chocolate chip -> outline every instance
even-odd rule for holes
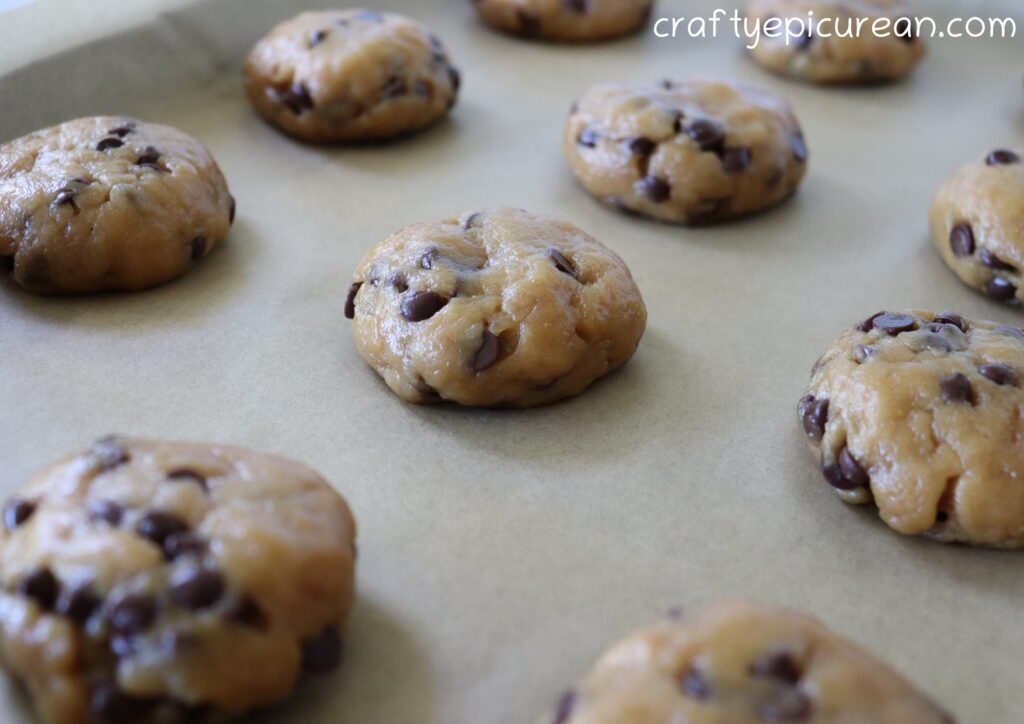
[[[488,330],[484,330],[481,344],[475,354],[472,365],[474,371],[478,372],[486,370],[494,364],[498,358],[499,348],[498,337]]]
[[[169,592],[169,596],[173,602],[186,609],[194,611],[210,607],[218,601],[223,596],[226,586],[223,576],[217,571],[209,568],[197,567],[178,572],[171,578]]]
[[[974,403],[974,396],[973,389],[967,377],[961,373],[956,373],[940,379],[939,385],[945,399],[950,402],[963,402]]]
[[[592,148],[595,148],[601,135],[596,130],[590,127],[587,127],[582,130],[577,138],[577,143],[585,147]]]
[[[724,149],[721,159],[723,168],[727,173],[734,173],[742,171],[750,165],[751,161],[751,152],[749,148],[745,147],[733,147]]]
[[[109,470],[127,462],[130,458],[128,451],[120,443],[115,436],[108,436],[97,441],[92,447],[91,454],[95,458],[98,469],[100,472]]]
[[[792,655],[784,651],[777,651],[767,653],[756,660],[751,667],[751,674],[756,677],[776,679],[790,685],[796,684],[800,677],[799,667]]]
[[[359,281],[353,283],[348,290],[344,307],[344,314],[347,319],[354,319],[356,310],[355,303],[356,297],[363,283],[364,282]]]
[[[802,163],[807,161],[809,154],[805,139],[802,133],[798,133],[793,136],[792,143],[793,155],[797,161]]]
[[[136,165],[156,165],[162,156],[159,151],[150,145],[136,160]]]
[[[207,552],[207,542],[197,534],[191,531],[184,531],[171,534],[165,540],[163,546],[166,557],[171,560],[187,556],[199,558]]]
[[[648,176],[637,182],[637,189],[655,203],[660,203],[669,199],[671,195],[671,187],[668,182],[660,178],[653,176]]]
[[[695,668],[691,667],[683,676],[680,682],[681,689],[685,695],[698,700],[705,700],[710,698],[712,694],[710,685],[701,673]]]
[[[405,274],[401,272],[396,272],[390,277],[389,282],[392,287],[397,290],[398,293],[403,293],[407,291],[409,287],[407,278]]]
[[[761,721],[768,723],[791,722],[799,722],[809,720],[812,710],[812,706],[810,700],[806,694],[794,688],[785,688],[778,690],[772,698],[762,703],[758,708],[757,713]]]
[[[904,332],[916,330],[917,324],[913,317],[908,315],[884,313],[874,318],[873,322],[873,326],[891,336],[896,336]]]
[[[641,136],[631,140],[628,145],[631,153],[640,156],[648,156],[652,155],[657,147],[656,143],[648,137]]]
[[[840,490],[849,491],[867,487],[858,481],[852,480],[845,475],[841,462],[822,466],[822,472],[826,480],[831,486]]]
[[[17,586],[17,592],[35,601],[38,606],[46,611],[52,610],[61,592],[61,586],[55,575],[47,568],[43,567],[36,570],[21,580]]]
[[[1000,386],[1007,385],[1017,387],[1020,383],[1020,377],[1016,370],[1007,365],[999,363],[982,365],[978,370],[981,375]]]
[[[144,699],[131,696],[122,691],[115,684],[103,684],[93,688],[90,694],[90,710],[98,719],[109,724],[134,724],[145,719],[154,707],[155,701],[148,699]]]
[[[838,460],[840,470],[844,477],[853,488],[867,487],[870,483],[870,479],[867,473],[860,464],[849,451],[848,447],[844,447],[839,455]]]
[[[448,66],[448,75],[453,92],[458,92],[461,86],[461,73],[453,66]]]
[[[329,31],[325,29],[322,29],[317,31],[310,37],[309,44],[310,49],[314,48],[321,44],[329,36]]]
[[[277,89],[272,89],[272,93],[276,101],[284,105],[295,114],[298,115],[304,111],[314,108],[314,103],[307,87],[301,83],[295,83],[289,87],[283,90]]]
[[[958,328],[963,332],[967,332],[967,322],[962,316],[956,313],[946,311],[935,316],[934,321],[937,323],[945,325],[950,325]]]
[[[57,613],[66,617],[83,626],[96,610],[100,607],[102,600],[87,583],[73,589],[65,589],[59,598],[56,607]]]
[[[73,209],[77,211],[78,207],[75,201],[76,192],[69,188],[63,188],[55,195],[53,203],[57,206],[70,205]]]
[[[186,468],[180,468],[169,471],[166,476],[168,481],[175,482],[194,483],[208,491],[207,478],[200,473],[192,469]]]
[[[685,129],[688,136],[696,142],[700,147],[704,151],[714,150],[720,147],[725,139],[725,134],[720,125],[712,121],[702,119],[691,122]]]
[[[578,272],[572,262],[557,249],[549,248],[546,253],[553,261],[557,270],[575,278],[578,277]]]
[[[12,498],[4,504],[3,515],[4,523],[8,530],[12,531],[26,522],[35,513],[37,506],[35,502],[18,498]]]
[[[385,99],[392,98],[398,96],[405,95],[408,91],[408,84],[406,80],[397,76],[393,76],[386,81],[380,92],[381,97]]]
[[[828,418],[829,406],[829,399],[818,400],[811,396],[806,396],[800,402],[800,412],[803,428],[808,437],[816,442],[821,440],[824,434]]]
[[[106,132],[110,135],[123,138],[133,132],[134,126],[127,124],[110,129]]]
[[[103,522],[113,526],[117,526],[121,523],[124,513],[124,507],[112,501],[100,500],[90,503],[87,510],[89,519],[95,522]]]
[[[484,214],[481,212],[475,212],[468,217],[465,222],[464,227],[467,230],[477,227],[481,224]],[[437,257],[437,252],[436,248],[432,248],[427,253],[433,258]],[[429,266],[423,266],[428,269],[432,267]],[[424,258],[427,257],[425,253]]]
[[[1020,156],[1012,151],[1004,149],[999,149],[991,152],[986,159],[986,164],[990,166],[1007,165],[1018,163],[1021,161]]]
[[[136,526],[136,532],[141,536],[151,541],[162,549],[167,538],[173,534],[189,530],[188,524],[176,515],[161,511],[152,511],[143,516]]]
[[[124,145],[124,142],[119,138],[113,137],[109,137],[101,140],[96,146],[96,150],[102,152],[112,149],[118,148]]]
[[[991,298],[997,301],[1006,302],[1014,299],[1017,292],[1017,288],[1011,281],[998,277],[994,277],[985,284],[984,292]]]
[[[152,625],[156,618],[158,609],[156,599],[152,596],[141,594],[129,594],[122,597],[113,604],[107,614],[107,620],[114,632],[123,635],[131,635],[144,631]]]
[[[303,641],[301,645],[302,667],[304,671],[316,674],[328,673],[336,668],[340,663],[342,651],[342,640],[336,628],[332,626],[326,626],[319,635]]]
[[[977,253],[978,258],[985,266],[999,270],[1013,271],[1016,269],[1014,265],[1007,263],[1000,259],[988,249],[981,247]]]
[[[974,253],[975,247],[975,240],[972,228],[968,223],[958,223],[951,228],[949,239],[950,246],[955,256],[960,257],[968,256]]]
[[[588,0],[562,0],[562,5],[571,11],[581,14],[585,14],[588,10]]]
[[[870,332],[874,327],[874,323],[877,318],[886,313],[884,312],[879,312],[870,317],[857,326],[858,330],[865,333]]]
[[[894,24],[895,35],[904,42],[910,44],[915,43],[918,39],[916,31],[916,23],[915,18],[905,16],[897,19]]]
[[[555,714],[551,724],[565,724],[571,716],[576,702],[576,693],[571,689],[564,692],[559,699],[555,709]]]
[[[233,224],[236,216],[236,199],[232,196],[230,196],[229,215],[229,224]]]
[[[266,616],[253,599],[247,596],[239,600],[228,613],[229,619],[235,622],[248,627],[260,629],[265,628],[268,622]]]
[[[207,246],[207,238],[200,236],[194,238],[190,243],[190,251],[191,259],[195,260],[201,258],[205,253]]]
[[[408,296],[401,302],[401,312],[403,317],[409,321],[414,322],[423,321],[430,318],[447,304],[448,300],[437,293],[432,291],[422,291]]]
[[[794,38],[793,43],[796,48],[800,50],[806,50],[812,44],[814,37],[812,28],[809,24],[804,33]]]

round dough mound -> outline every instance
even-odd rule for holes
[[[773,17],[784,23],[788,19],[801,19],[806,28],[810,17],[810,33],[788,43],[783,28],[781,37],[762,36],[757,46],[749,51],[756,62],[775,73],[819,84],[868,84],[893,81],[907,75],[926,54],[925,42],[917,37],[916,19],[905,0],[751,0],[747,10],[747,23],[753,29],[755,20],[762,25]],[[877,26],[887,37],[872,32],[873,23],[890,23],[887,27]],[[816,27],[822,27],[831,37],[818,36]]]
[[[299,463],[238,448],[111,437],[46,469],[4,505],[0,543],[0,660],[9,672],[24,682],[42,719],[50,724],[117,723],[152,724],[213,719],[277,702],[289,694],[301,672],[327,672],[338,664],[342,635],[353,597],[355,523],[345,502],[320,476]]]
[[[828,629],[815,618],[780,608],[741,601],[723,601],[689,617],[673,616],[631,635],[608,649],[580,685],[564,693],[545,724],[761,724],[776,722],[802,722],[806,724],[838,724],[842,722],[871,722],[877,724],[950,724],[952,720],[890,668]]]
[[[815,451],[820,453],[823,475],[840,497],[850,503],[875,503],[884,522],[902,534],[923,534],[940,541],[1008,548],[1024,547],[1024,445],[1024,330],[991,322],[966,320],[958,314],[911,311],[903,313],[880,313],[847,330],[816,364],[808,391],[799,406],[800,421]]]
[[[413,225],[395,233],[370,250],[356,270],[345,311],[354,320],[353,335],[360,354],[401,398],[418,404],[447,400],[470,406],[536,406],[579,394],[593,381],[622,366],[633,356],[646,325],[646,310],[639,291],[622,259],[574,225],[519,210],[499,209]]]
[[[440,40],[419,23],[401,15],[364,10],[305,12],[277,26],[254,46],[245,65],[245,81],[248,97],[259,113],[273,125],[294,136],[312,142],[344,142],[386,139],[426,127],[445,115],[454,104],[460,84],[460,73],[453,67]]]
[[[39,131],[0,146],[0,265],[17,283],[34,292],[49,294],[148,289],[180,276],[226,237],[235,214],[235,203],[217,163],[197,140],[174,128],[142,122],[126,117],[94,117],[79,119]]]
[[[964,283],[983,292],[992,299],[1007,303],[1018,303],[1024,299],[1024,166],[1021,152],[999,149],[990,153],[985,159],[969,164],[956,173],[938,192],[931,207],[930,222],[932,238],[943,259]]]
[[[643,27],[651,12],[653,0],[473,0],[482,19],[494,28],[514,35],[563,42],[589,42],[609,39],[633,33]]]
[[[808,152],[799,123],[786,101],[763,90],[742,84],[700,80],[681,82],[666,81],[659,84],[600,84],[589,89],[571,111],[565,129],[564,148],[572,169],[585,189],[600,200],[617,208],[674,223],[705,224],[749,214],[772,206],[793,195],[805,173]]]

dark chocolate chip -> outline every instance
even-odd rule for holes
[[[153,165],[157,164],[161,157],[160,151],[149,145],[145,150],[136,160],[136,165]]]
[[[1013,368],[1007,365],[998,363],[984,365],[978,368],[979,373],[984,377],[1000,386],[1008,385],[1018,387],[1020,383],[1020,378],[1018,372]]]
[[[354,319],[356,309],[355,305],[356,297],[363,283],[362,281],[357,281],[350,285],[346,298],[344,309],[344,314],[347,319]]]
[[[955,326],[963,332],[967,332],[967,322],[962,316],[956,313],[946,311],[935,316],[934,321],[939,324]]]
[[[950,402],[965,402],[973,404],[974,400],[974,396],[973,389],[969,380],[963,373],[957,373],[945,377],[940,380],[939,385],[945,399]]]
[[[898,314],[884,313],[874,318],[873,322],[873,326],[891,336],[896,336],[904,332],[912,331],[917,328],[917,324],[913,317],[908,315]]]
[[[110,129],[106,132],[110,135],[123,138],[133,132],[134,126],[127,124]]]
[[[207,238],[200,236],[194,238],[190,243],[190,251],[191,259],[195,260],[201,258],[205,253],[207,246]]]
[[[671,195],[671,187],[669,183],[663,179],[653,176],[648,176],[637,182],[637,189],[655,203],[660,203],[669,199]]]
[[[407,277],[403,272],[396,272],[390,277],[389,282],[392,287],[400,294],[405,292],[409,289]]]
[[[151,511],[142,517],[136,526],[136,532],[141,536],[151,541],[162,549],[167,538],[173,534],[190,530],[188,524],[176,515],[161,511]]]
[[[573,277],[578,277],[578,272],[572,262],[557,249],[551,248],[546,253],[553,261],[557,270]]]
[[[21,580],[17,586],[17,592],[35,601],[38,606],[46,611],[53,610],[61,591],[60,583],[50,569],[44,567],[36,570]]]
[[[56,612],[83,626],[96,610],[100,607],[102,600],[87,583],[73,589],[65,589],[57,601]]]
[[[124,145],[124,142],[119,138],[113,137],[109,137],[101,140],[96,146],[96,150],[102,152],[112,149],[118,148]]]
[[[478,372],[486,370],[494,364],[498,358],[499,348],[498,337],[488,330],[484,330],[480,347],[478,349],[475,354],[472,365],[473,369]]]
[[[120,443],[115,436],[108,436],[97,441],[92,448],[91,452],[96,460],[99,471],[105,471],[116,467],[128,461],[130,457],[128,451]]]
[[[453,92],[458,92],[461,86],[461,75],[457,68],[453,66],[449,66],[447,70],[450,82]]]
[[[336,628],[332,626],[326,626],[319,635],[303,641],[301,645],[302,667],[304,671],[316,674],[328,673],[336,668],[340,663],[343,646],[341,638]]]
[[[407,94],[409,89],[407,81],[403,78],[396,76],[391,76],[385,83],[380,92],[382,98],[386,99]]]
[[[582,130],[577,138],[577,143],[585,147],[592,148],[595,148],[601,135],[596,130],[590,127],[587,127]]]
[[[751,674],[756,677],[775,679],[791,685],[796,684],[800,677],[800,672],[797,662],[790,653],[783,651],[773,651],[765,654],[757,659],[751,667]]]
[[[121,523],[124,513],[124,508],[119,504],[112,501],[101,500],[90,503],[87,510],[89,518],[94,522],[103,522],[113,526],[117,526]]]
[[[422,291],[408,296],[401,302],[401,312],[403,317],[409,321],[414,322],[423,321],[430,318],[447,304],[448,300],[437,293],[432,291]]]
[[[798,133],[793,136],[792,143],[793,155],[797,161],[802,163],[807,161],[809,154],[805,139],[802,133]]]
[[[986,283],[984,290],[989,297],[997,301],[1006,302],[1013,300],[1017,292],[1017,288],[1011,281],[998,277],[994,277]]]
[[[130,594],[122,597],[113,604],[107,614],[107,619],[113,631],[118,634],[127,635],[135,634],[144,631],[152,625],[156,618],[158,610],[156,599],[152,596],[141,594]]]
[[[884,312],[879,312],[865,320],[859,325],[857,327],[858,330],[865,333],[870,332],[874,327],[874,323],[877,318],[886,313]]]
[[[916,30],[916,18],[905,16],[896,19],[894,26],[895,35],[904,42],[910,44],[917,42],[918,38]]]
[[[317,30],[310,38],[309,45],[311,49],[316,47],[322,43],[329,36],[329,31],[325,29]]]
[[[639,156],[648,156],[652,155],[657,147],[656,143],[648,137],[641,136],[633,139],[629,142],[629,148],[632,153]]]
[[[55,195],[53,203],[57,206],[70,205],[74,210],[78,210],[78,207],[75,201],[76,192],[72,189],[68,188],[63,188]]]
[[[955,256],[960,257],[969,256],[974,253],[975,247],[975,240],[972,228],[968,223],[957,223],[952,228],[950,232],[949,239],[950,246]]]
[[[818,400],[812,397],[809,402],[802,402],[801,406],[803,410],[801,416],[803,428],[808,437],[816,442],[821,440],[824,434],[828,418],[829,406],[829,399],[824,399]]]
[[[719,124],[709,120],[700,119],[692,122],[686,127],[686,134],[697,143],[701,149],[706,151],[719,149],[724,142],[725,138],[725,133]]]
[[[809,24],[804,33],[793,39],[793,46],[800,50],[806,50],[812,44],[814,37],[812,28]]]
[[[867,473],[860,464],[849,451],[848,447],[844,447],[839,455],[838,460],[840,470],[844,477],[853,488],[866,487],[870,484],[870,479]]]
[[[208,489],[207,480],[205,476],[195,470],[188,468],[180,468],[169,471],[166,476],[168,481],[177,482],[194,483],[206,490]]]
[[[230,196],[229,215],[229,224],[233,224],[236,216],[236,200],[234,196]]]
[[[751,161],[751,152],[749,148],[745,147],[733,147],[724,149],[721,159],[723,168],[727,173],[734,173],[742,171],[750,165]]]
[[[556,706],[552,724],[565,724],[572,715],[576,700],[576,693],[571,689],[564,692],[560,697]]]
[[[1019,163],[1021,159],[1019,155],[1012,151],[1004,149],[999,149],[991,152],[988,156],[986,160],[987,165],[991,166],[1006,165]]]
[[[197,567],[178,572],[171,578],[169,592],[170,599],[180,606],[189,610],[200,610],[212,606],[223,596],[226,586],[224,578],[218,571],[203,567]]]
[[[978,249],[977,254],[978,259],[987,267],[999,270],[1014,271],[1017,267],[1002,260],[988,249],[983,247]]]
[[[235,622],[248,627],[260,629],[265,628],[268,622],[266,616],[257,604],[252,598],[246,596],[239,600],[232,608],[228,614],[229,619]]]
[[[114,684],[103,684],[93,688],[90,695],[90,710],[98,719],[109,724],[134,724],[145,719],[153,709],[155,704],[154,700],[134,697],[129,695],[122,691]]]
[[[187,556],[199,558],[207,552],[207,542],[197,534],[191,531],[184,531],[169,535],[165,540],[163,546],[166,557],[171,560]]]
[[[810,718],[812,710],[811,702],[807,695],[795,688],[784,688],[777,691],[773,697],[758,706],[757,714],[760,720],[767,723],[796,722],[806,721]]]
[[[8,530],[12,531],[26,522],[35,513],[37,506],[35,502],[18,498],[12,498],[4,504],[3,515],[4,523]]]
[[[691,667],[683,676],[680,682],[681,689],[685,695],[698,700],[705,700],[710,698],[712,694],[712,690],[710,685],[702,674],[695,668]]]
[[[295,83],[285,90],[273,89],[274,98],[298,116],[304,111],[314,108],[314,103],[307,87],[301,83]]]
[[[467,230],[474,228],[479,226],[483,219],[484,214],[481,212],[475,212],[468,217],[465,222],[464,227]],[[437,256],[437,252],[436,248],[432,248],[426,253],[430,254],[432,258]],[[432,268],[429,266],[424,266],[424,268]]]
[[[835,488],[846,491],[856,490],[865,487],[865,486],[847,478],[840,463],[822,466],[822,472],[825,478],[830,485]]]
[[[581,14],[585,14],[588,10],[588,0],[562,0],[562,5],[569,10]]]

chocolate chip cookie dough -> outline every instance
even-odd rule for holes
[[[593,87],[573,106],[565,127],[564,150],[575,175],[586,190],[602,202],[621,209],[668,222],[702,224],[722,221],[772,207],[793,194],[806,172],[808,151],[801,128],[787,101],[763,90],[745,84],[700,80],[652,84],[605,83]]]
[[[589,42],[609,39],[633,33],[643,27],[651,11],[653,0],[472,0],[483,20],[491,26],[504,32],[525,37],[564,42]]]
[[[245,67],[245,87],[252,104],[267,121],[295,137],[312,142],[347,142],[385,139],[424,128],[444,116],[455,103],[461,79],[441,41],[419,23],[401,15],[367,10],[305,12],[277,26],[252,49]]]
[[[626,638],[605,651],[587,677],[576,687],[565,692],[543,724],[764,724],[773,722],[911,724],[949,724],[953,721],[889,667],[826,628],[817,619],[781,608],[742,601],[724,601],[687,617],[669,617]]]
[[[392,235],[370,250],[356,270],[345,307],[358,351],[398,396],[413,403],[431,403],[446,400],[469,406],[536,406],[579,394],[593,381],[624,365],[634,354],[646,325],[646,308],[624,261],[593,238],[571,224],[511,208],[463,214],[434,222],[415,224]]]
[[[0,658],[5,669],[24,683],[42,720],[48,724],[150,724],[213,720],[277,702],[289,694],[301,672],[324,673],[338,665],[344,628],[353,597],[355,523],[345,502],[319,475],[297,462],[230,447],[108,437],[40,473],[4,505],[0,547]]]
[[[963,282],[997,301],[1017,304],[1024,298],[1024,165],[1019,152],[997,148],[983,159],[969,164],[956,173],[938,192],[931,207],[930,222],[932,238],[942,258]]]
[[[1024,329],[990,322],[969,320],[957,314],[914,311],[902,313],[879,313],[846,331],[816,363],[807,395],[798,404],[802,427],[820,459],[824,477],[840,498],[850,503],[875,503],[884,522],[902,534],[927,536],[940,541],[1006,548],[1024,547],[1024,415]]]
[[[755,20],[763,27],[768,20],[798,18],[804,22],[806,33],[787,43],[784,29],[780,38],[762,35],[756,46],[749,51],[756,62],[775,73],[819,84],[868,84],[897,80],[907,75],[925,55],[925,44],[917,35],[917,23],[909,4],[903,0],[751,0],[747,10],[747,22],[752,26]],[[871,29],[878,22],[877,33]]]
[[[0,268],[29,291],[52,294],[143,289],[159,285],[184,273],[226,237],[235,214],[235,203],[217,163],[197,140],[176,129],[123,117],[94,117],[75,120],[29,134],[0,147]]]

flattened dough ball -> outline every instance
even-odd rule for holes
[[[903,0],[751,0],[747,10],[747,21],[752,28],[755,20],[763,26],[770,20],[793,23],[792,32],[798,32],[801,27],[809,30],[788,42],[783,29],[775,37],[761,36],[756,46],[749,51],[756,62],[774,73],[818,84],[867,84],[892,81],[905,77],[926,54],[925,42],[917,36],[917,23],[909,4]],[[797,25],[794,19],[800,19],[804,25]]]
[[[563,695],[543,724],[762,724],[793,722],[808,724],[950,724],[953,720],[939,710],[897,672],[825,627],[817,619],[785,609],[742,601],[723,601],[687,617],[671,617],[632,634],[608,649],[580,684]]]
[[[572,109],[565,127],[564,149],[572,169],[583,187],[599,200],[619,209],[668,222],[692,224],[715,223],[772,207],[793,194],[805,174],[808,151],[800,125],[787,102],[769,92],[744,84],[699,80],[680,82],[665,81],[659,84],[604,83],[590,88]]]
[[[930,212],[930,223],[932,238],[943,260],[965,284],[982,292],[996,301],[1017,304],[1024,299],[1024,164],[1018,151],[999,149],[991,152],[985,159],[970,163],[955,174],[937,193]]]
[[[235,215],[235,201],[215,160],[197,140],[174,128],[123,117],[94,117],[74,120],[33,133],[0,146],[0,265],[18,284],[36,293],[59,294],[146,289],[178,277],[225,238]]]
[[[360,354],[398,396],[413,403],[428,403],[446,400],[469,406],[536,406],[579,394],[592,382],[625,364],[633,356],[646,325],[646,308],[625,262],[595,239],[569,223],[512,209],[497,209],[412,225],[390,236],[369,251],[356,270],[346,305],[346,316],[354,318],[353,335]]]
[[[439,120],[455,103],[461,76],[451,63],[442,42],[421,24],[402,15],[365,10],[307,11],[277,26],[251,49],[245,68],[245,89],[254,107],[270,123],[294,137],[313,142],[350,142],[386,139],[421,129]]]
[[[43,471],[4,504],[0,542],[0,660],[7,671],[24,683],[42,720],[48,724],[163,724],[188,721],[212,721],[278,702],[291,692],[301,672],[328,672],[339,663],[342,636],[353,598],[355,524],[345,501],[316,473],[296,462],[232,447],[123,438],[107,438]]]
[[[913,311],[901,313],[881,312],[846,331],[819,360],[798,411],[801,424],[820,461],[825,480],[844,501],[857,504],[874,502],[886,524],[904,535],[924,535],[940,541],[1006,548],[1024,547],[1024,420],[1024,329],[990,322],[969,320],[957,314]]]
[[[525,37],[564,42],[588,42],[605,40],[633,33],[644,26],[653,5],[653,0],[472,0],[481,18],[489,25],[504,32]]]

